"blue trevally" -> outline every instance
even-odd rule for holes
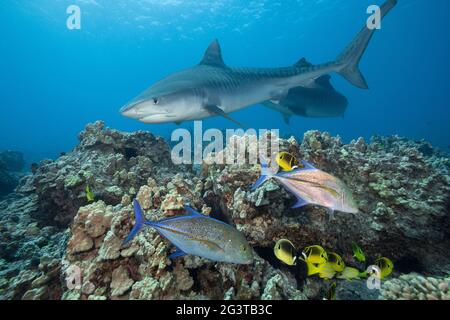
[[[131,231],[122,244],[126,246],[145,225],[155,229],[172,243],[178,250],[169,256],[170,259],[188,254],[201,257],[215,261],[239,264],[251,264],[253,261],[253,251],[242,233],[231,226],[223,222],[204,215],[199,213],[189,206],[185,206],[185,210],[190,214],[182,216],[170,218],[155,222],[145,220],[139,203],[135,198],[134,202],[135,224]]]
[[[252,187],[252,190],[255,190],[269,179],[273,178],[278,181],[297,198],[297,202],[292,208],[298,208],[310,204],[316,205],[328,208],[331,212],[338,211],[350,213],[358,213],[359,211],[352,194],[349,188],[338,178],[316,168],[311,164],[306,161],[302,160],[303,167],[292,170],[293,171],[274,173],[264,162],[262,165],[262,173],[260,177]]]

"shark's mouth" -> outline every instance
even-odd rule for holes
[[[166,121],[164,120],[170,121],[170,119],[173,119],[177,117],[174,115],[167,114],[163,113],[160,114],[158,114],[146,115],[139,118],[139,121],[145,122],[162,121]]]

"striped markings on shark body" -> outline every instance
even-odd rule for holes
[[[120,112],[125,116],[148,124],[173,122],[180,123],[185,121],[198,120],[214,116],[219,116],[227,119],[242,127],[241,123],[233,118],[229,114],[249,106],[269,101],[276,103],[283,99],[291,89],[301,86],[309,86],[314,83],[316,79],[333,72],[337,73],[355,86],[364,89],[368,88],[367,82],[359,69],[360,60],[366,50],[375,30],[367,27],[367,22],[353,40],[334,61],[312,66],[301,66],[295,65],[282,68],[233,68],[226,65],[222,57],[221,49],[218,41],[214,40],[207,49],[203,58],[199,64],[190,68],[172,74],[157,82],[122,108]],[[387,0],[378,10],[381,19],[397,4],[397,0]]]

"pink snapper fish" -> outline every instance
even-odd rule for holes
[[[298,168],[292,171],[275,173],[269,168],[267,164],[262,164],[261,176],[252,187],[254,191],[268,180],[273,178],[280,182],[283,186],[297,198],[297,202],[292,208],[299,208],[311,204],[328,208],[331,213],[338,211],[350,213],[358,213],[359,211],[349,188],[339,179],[327,173],[316,168],[311,164],[306,161],[302,160],[303,168]]]

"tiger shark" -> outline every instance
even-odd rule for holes
[[[120,111],[123,115],[149,124],[173,122],[178,123],[185,121],[198,120],[214,116],[221,116],[243,127],[240,123],[232,118],[229,114],[247,107],[267,101],[277,103],[287,96],[290,89],[301,86],[308,87],[319,78],[324,75],[335,72],[357,87],[368,90],[367,82],[359,69],[359,63],[376,29],[369,29],[366,24],[353,40],[334,61],[316,65],[296,65],[279,68],[233,68],[226,65],[223,60],[220,46],[218,41],[214,40],[207,49],[200,64],[182,71],[172,74],[157,82],[140,95],[123,107]],[[397,0],[387,0],[380,8],[382,18],[397,4]]]
[[[324,75],[316,79],[308,86],[301,86],[290,89],[287,95],[280,100],[275,102],[269,101],[261,103],[265,106],[279,112],[283,115],[284,121],[289,125],[290,119],[293,115],[311,118],[328,118],[344,116],[346,110],[348,105],[348,101],[346,97],[337,91],[330,82],[331,75]],[[303,57],[298,63],[300,65],[312,65]]]

